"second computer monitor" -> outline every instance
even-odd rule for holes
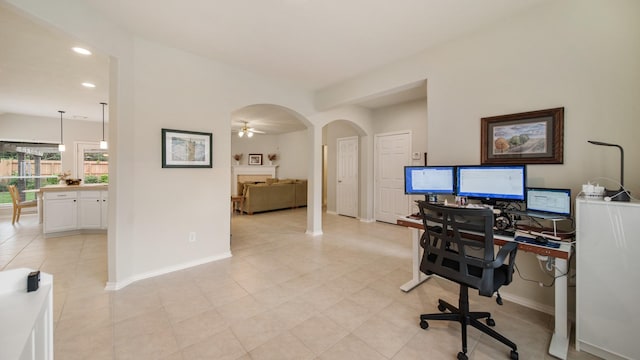
[[[456,195],[479,199],[487,202],[495,202],[496,200],[511,201],[525,201],[526,177],[526,169],[525,165],[480,165],[476,166],[457,166]]]

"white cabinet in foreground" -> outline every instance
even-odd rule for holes
[[[50,274],[40,273],[39,290],[27,292],[27,278],[32,269],[20,268],[0,272],[0,359],[39,360],[50,360],[54,359],[53,342],[53,278]]]
[[[577,198],[576,203],[576,257],[577,261],[576,268],[576,348],[581,351],[586,351],[604,359],[640,359],[640,343],[637,338],[640,333],[640,317],[638,275],[640,271],[640,202],[618,202]]]

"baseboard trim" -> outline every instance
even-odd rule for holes
[[[232,257],[231,251],[219,255],[208,257],[159,269],[135,275],[121,281],[113,282],[107,282],[105,288],[108,291],[117,291],[137,281],[145,279],[151,278],[173,272],[178,271],[197,266],[216,261]]]
[[[505,293],[501,293],[501,295],[504,299],[509,301],[523,306],[532,309],[551,315],[555,315],[555,307],[547,305],[537,302],[531,300],[525,297],[518,296],[510,294]]]

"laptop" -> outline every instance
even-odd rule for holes
[[[522,211],[514,210],[509,212],[517,215],[521,215],[546,219],[562,219],[570,217],[571,213],[571,189],[541,188],[527,188],[525,192],[526,198],[526,210]]]

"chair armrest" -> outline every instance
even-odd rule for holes
[[[485,263],[484,267],[488,269],[495,269],[503,265],[508,255],[510,257],[509,264],[510,268],[514,262],[513,261],[517,251],[518,245],[516,242],[509,242],[502,246],[495,258],[494,261]]]

